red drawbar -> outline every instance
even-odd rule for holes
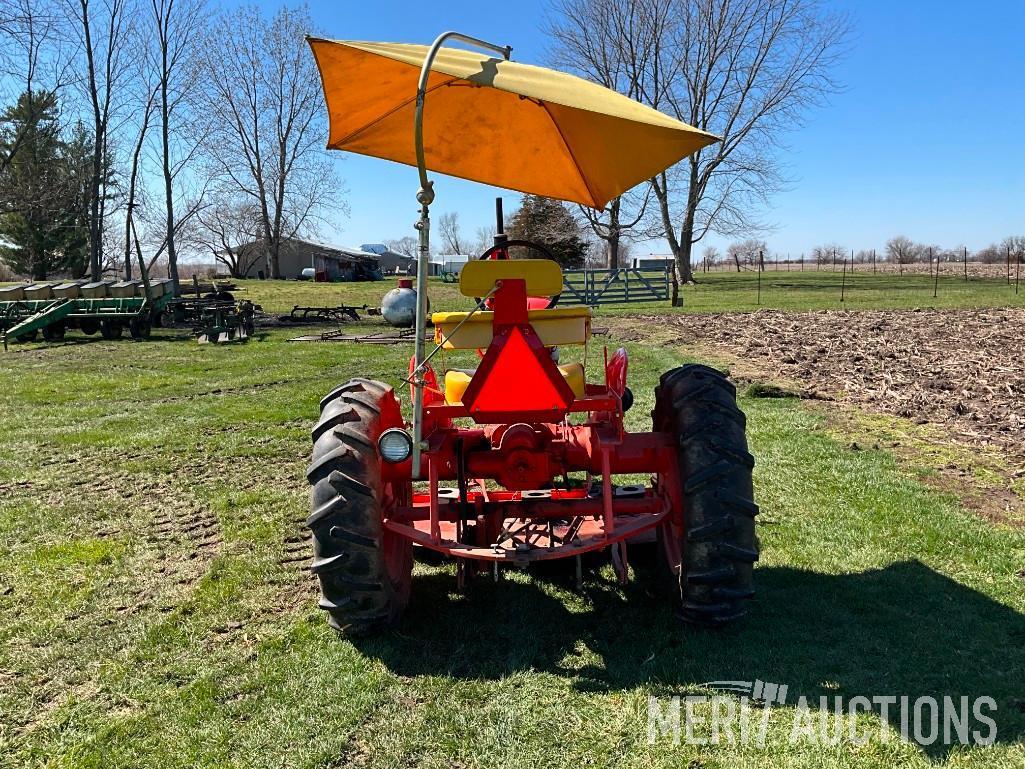
[[[572,390],[552,360],[550,354],[529,328],[513,325],[498,331],[463,397],[463,402],[476,422],[485,422],[497,414],[501,421],[530,421],[553,422],[561,420],[575,397]]]

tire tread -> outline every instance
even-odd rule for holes
[[[663,580],[671,584],[680,616],[686,623],[707,627],[719,627],[745,616],[752,594],[753,563],[758,560],[759,550],[754,519],[759,509],[753,498],[752,471],[755,460],[747,448],[745,416],[736,403],[736,388],[722,372],[703,365],[685,365],[661,375],[653,417],[656,430],[675,435],[684,497],[684,534],[679,544],[682,558],[678,573],[664,567]],[[671,526],[660,527],[659,537],[672,536]]]

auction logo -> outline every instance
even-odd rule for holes
[[[997,727],[992,717],[998,708],[995,700],[988,696],[969,698],[893,695],[856,696],[851,698],[822,696],[811,702],[802,694],[792,703],[793,717],[789,732],[789,744],[804,742],[834,746],[846,741],[859,745],[866,744],[875,732],[883,742],[898,734],[903,740],[925,746],[937,744],[990,745],[996,741]],[[714,745],[718,744],[765,745],[773,707],[787,705],[788,685],[757,681],[711,681],[699,685],[712,690],[716,694],[663,698],[650,696],[648,702],[648,744],[654,744],[661,737],[671,739],[674,744]],[[879,712],[876,729],[868,727],[858,715]]]

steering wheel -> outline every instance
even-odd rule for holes
[[[479,258],[480,260],[495,259],[508,259],[508,249],[512,247],[519,247],[532,249],[541,253],[546,259],[557,262],[554,256],[548,248],[540,244],[531,241],[519,239],[511,239],[501,244],[497,244],[486,250]],[[549,302],[544,309],[551,309],[557,306],[561,293],[549,298]],[[476,304],[481,305],[481,298],[475,297]],[[502,252],[506,252],[504,257],[497,255]]]

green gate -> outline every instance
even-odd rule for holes
[[[566,304],[581,304],[589,306],[648,302],[669,301],[671,282],[671,265],[661,269],[624,268],[596,270],[587,269],[573,270],[564,270],[564,284],[560,302]]]

